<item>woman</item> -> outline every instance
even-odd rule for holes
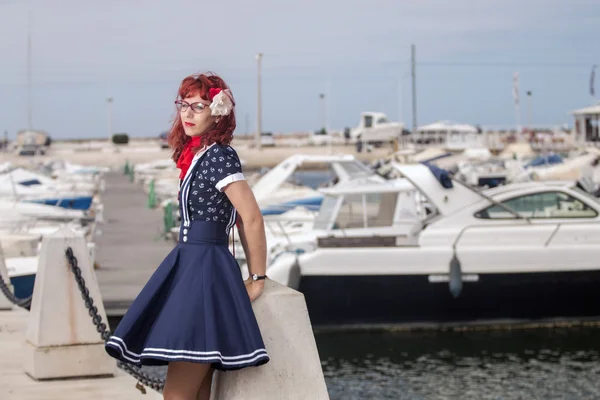
[[[163,261],[137,297],[106,344],[107,353],[121,361],[141,365],[169,365],[163,393],[165,399],[209,399],[213,369],[228,370],[261,365],[270,361],[250,303],[263,293],[266,265],[266,243],[263,219],[253,193],[244,178],[239,159],[234,149],[229,146],[235,127],[234,99],[226,83],[216,75],[203,74],[185,78],[181,83],[175,104],[179,112],[169,133],[169,144],[174,150],[173,159],[181,170],[179,198],[181,221],[179,242]],[[244,282],[238,265],[228,248],[228,235],[236,222],[248,261],[250,277]]]

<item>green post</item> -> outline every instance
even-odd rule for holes
[[[128,175],[130,171],[130,168],[128,160],[127,159],[124,167],[124,175]]]
[[[154,179],[152,179],[149,185],[148,201],[147,204],[148,208],[152,209],[156,207],[156,198],[155,187],[155,183]]]
[[[167,235],[169,234],[171,229],[175,226],[174,222],[173,209],[173,204],[172,202],[168,202],[168,203],[164,209],[164,234]]]

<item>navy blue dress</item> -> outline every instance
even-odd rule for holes
[[[197,154],[180,186],[179,199],[182,220],[178,244],[165,258],[136,298],[104,347],[109,355],[122,361],[137,365],[164,365],[171,361],[207,363],[220,370],[232,370],[265,364],[269,359],[238,265],[228,248],[228,236],[236,218],[236,211],[222,190],[228,184],[244,178],[239,159],[233,147],[214,144]]]

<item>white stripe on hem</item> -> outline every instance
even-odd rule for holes
[[[133,363],[139,363],[141,358],[137,357],[135,359],[130,357],[126,355],[123,349],[119,343],[117,342],[112,341],[108,341],[105,345],[109,345],[115,348],[120,351],[122,357],[127,360]]]
[[[242,180],[246,180],[242,172],[236,172],[238,173],[231,174],[217,182],[215,186],[217,190],[221,192],[224,187],[231,183]]]
[[[124,350],[118,342],[110,341],[106,344],[116,347],[120,352],[123,358],[134,363],[140,363],[142,357],[147,357],[163,359],[167,360],[178,359],[197,361],[217,361],[224,365],[242,365],[252,363],[262,358],[268,358],[268,354],[264,350],[259,352],[259,354],[252,358],[239,361],[227,361],[218,355],[201,357],[197,356],[181,355],[167,355],[159,353],[145,352],[147,351],[142,352],[141,356],[134,359],[124,354]]]
[[[141,355],[143,355],[147,352],[156,352],[173,353],[171,354],[177,353],[181,353],[195,355],[212,355],[216,356],[220,358],[233,360],[245,358],[253,356],[261,352],[266,352],[266,349],[259,349],[251,353],[245,355],[233,356],[224,356],[218,351],[208,351],[204,352],[200,351],[182,350],[177,350],[154,348],[145,348]]]
[[[244,360],[240,361],[227,361],[223,360],[216,356],[210,357],[202,357],[182,355],[167,355],[156,353],[143,353],[143,356],[157,358],[162,358],[166,359],[171,360],[175,359],[180,360],[211,361],[218,361],[224,365],[241,365],[245,364],[252,363],[262,358],[268,357],[266,353],[262,353],[251,359]]]
[[[203,355],[208,356],[212,355],[218,359],[227,360],[237,360],[254,356],[259,353],[266,353],[266,348],[258,349],[251,353],[242,355],[232,356],[224,356],[220,351],[201,351],[183,350],[179,350],[156,348],[145,348],[141,355],[128,350],[127,346],[121,338],[115,336],[111,336],[106,344],[112,344],[118,346],[122,350],[134,357],[139,358],[145,355],[149,352],[153,354],[161,352],[168,353],[186,353],[194,355]]]

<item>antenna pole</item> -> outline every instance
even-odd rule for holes
[[[413,135],[417,130],[417,105],[416,82],[416,47],[413,43],[411,46],[411,59],[412,81],[412,129]]]
[[[27,116],[27,121],[28,131],[32,131],[32,67],[31,63],[32,47],[31,19],[31,10],[28,10],[28,24],[27,47],[27,91],[28,95]]]

